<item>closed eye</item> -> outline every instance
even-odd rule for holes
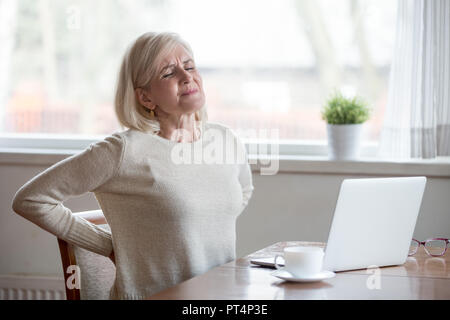
[[[164,75],[163,74],[163,78],[167,78],[174,75],[174,72]],[[190,71],[190,70],[194,70],[196,68],[194,67],[188,67],[190,68],[185,68],[185,70]]]

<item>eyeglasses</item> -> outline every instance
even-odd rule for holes
[[[412,256],[413,255],[417,252],[420,245],[423,245],[427,254],[434,257],[443,256],[446,252],[449,243],[449,239],[443,238],[432,238],[426,240],[422,242],[415,239],[412,239],[410,249],[408,256]]]

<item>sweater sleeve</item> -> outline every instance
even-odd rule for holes
[[[12,207],[15,212],[43,229],[68,242],[85,249],[108,257],[112,250],[112,238],[110,233],[82,218],[74,216],[71,211],[62,204],[65,200],[85,194],[90,191],[94,191],[116,175],[123,156],[124,142],[123,138],[116,133],[96,143],[91,144],[87,149],[80,153],[67,158],[47,169],[30,180],[17,191],[13,200]]]
[[[241,213],[245,209],[252,195],[254,189],[252,181],[252,174],[250,166],[248,162],[248,156],[244,145],[236,135],[237,144],[241,160],[242,160],[239,164],[239,181],[241,185],[242,189],[243,197],[243,201],[241,209]]]

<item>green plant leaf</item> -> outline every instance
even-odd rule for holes
[[[367,104],[362,98],[358,96],[353,98],[349,98],[345,97],[339,92],[335,92],[327,101],[321,112],[322,118],[324,120],[329,124],[358,124],[363,123],[369,119],[370,115],[370,110],[367,105]]]

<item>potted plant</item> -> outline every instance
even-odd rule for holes
[[[334,160],[353,160],[358,158],[362,133],[362,127],[364,122],[369,119],[370,111],[366,103],[362,98],[357,96],[352,98],[345,97],[339,92],[335,92],[327,101],[322,111],[322,119],[327,122],[327,129],[329,157]]]

